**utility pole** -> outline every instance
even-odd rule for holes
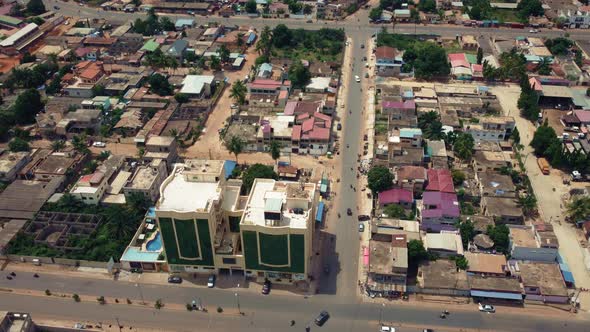
[[[241,311],[239,299],[239,295],[236,291],[235,295],[237,304],[238,311],[240,315],[244,315],[243,314]]]
[[[122,327],[119,321],[119,318],[117,317],[115,317],[117,323],[117,327],[118,327],[120,332],[122,332]]]

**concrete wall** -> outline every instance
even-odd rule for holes
[[[63,258],[43,257],[15,255],[6,255],[10,261],[32,263],[33,259],[38,259],[43,264],[52,264],[68,266],[75,266],[95,268],[107,268],[107,262],[90,261],[82,260],[76,260]],[[115,263],[113,268],[119,268],[121,267],[120,263]]]

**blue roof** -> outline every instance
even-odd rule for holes
[[[316,219],[315,219],[317,223],[322,223],[324,210],[324,202],[320,202],[318,205],[318,208],[316,214]]]
[[[269,63],[262,63],[259,68],[259,71],[262,72],[266,71],[271,72],[272,70],[272,65]]]
[[[405,138],[412,138],[415,136],[421,136],[422,134],[422,132],[420,128],[401,128],[400,131],[400,137]]]
[[[235,161],[227,160],[226,160],[224,164],[224,168],[225,174],[226,179],[230,177],[237,164]]]
[[[248,37],[247,42],[249,44],[251,44],[256,38],[257,37],[255,33],[253,32],[251,32]]]
[[[179,28],[185,26],[190,26],[194,25],[194,19],[178,19],[175,24],[175,27]]]
[[[569,267],[565,266],[562,265],[564,264],[560,264],[560,268],[564,279],[567,283],[575,284],[575,281],[572,272],[569,271]]]
[[[142,251],[137,247],[128,247],[121,258],[121,261],[140,262],[157,262],[160,252],[146,251]]]
[[[497,292],[489,291],[485,291],[471,290],[471,296],[478,297],[494,298],[501,299],[517,300],[521,300],[523,299],[522,294],[510,293]]]

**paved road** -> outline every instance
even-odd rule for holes
[[[343,21],[330,22],[324,21],[314,21],[314,23],[306,23],[306,20],[290,19],[260,19],[237,16],[226,18],[215,16],[208,17],[200,16],[194,17],[199,24],[210,22],[220,22],[226,24],[249,25],[260,28],[266,25],[273,26],[280,23],[286,24],[291,28],[319,29],[323,27],[344,28],[349,35],[354,31],[361,31],[372,34],[383,26],[369,23],[367,11],[362,9],[358,14]],[[401,33],[438,34],[442,36],[452,37],[458,34],[475,34],[475,35],[512,37],[528,35],[528,30],[519,29],[479,28],[474,28],[452,25],[431,25],[397,24],[393,30],[392,25],[386,25],[390,31]],[[87,7],[83,7],[72,1],[66,2],[51,0],[44,0],[46,7],[67,16],[90,17],[98,17],[107,19],[112,22],[119,23],[131,22],[136,18],[145,16],[144,12],[130,13],[108,11]],[[565,32],[557,29],[543,29],[534,36],[543,37],[552,37],[563,36]],[[588,38],[590,31],[586,30],[569,30],[571,38],[578,39]],[[188,17],[188,15],[167,14],[173,17]],[[52,9],[57,5],[61,8],[58,10]]]
[[[183,304],[199,298],[209,310],[210,315],[171,310],[159,312],[155,310],[124,305],[107,305],[103,307],[93,303],[74,303],[71,299],[26,296],[0,292],[0,310],[19,310],[31,312],[35,315],[58,317],[66,319],[98,321],[119,318],[126,324],[157,327],[162,326],[170,330],[183,330],[210,326],[211,330],[227,330],[238,327],[241,332],[251,326],[253,330],[279,331],[287,329],[286,325],[293,318],[299,326],[315,317],[320,310],[328,310],[332,317],[322,331],[377,331],[380,315],[384,322],[393,322],[397,327],[402,321],[404,326],[411,326],[415,329],[400,329],[400,331],[414,331],[418,328],[435,327],[447,331],[462,329],[484,331],[560,331],[567,324],[567,331],[588,331],[588,321],[583,321],[574,316],[565,313],[561,316],[524,316],[512,313],[512,308],[498,308],[498,313],[492,315],[478,312],[474,306],[464,310],[452,309],[451,315],[443,321],[438,317],[439,307],[418,306],[414,303],[389,303],[384,307],[378,304],[360,304],[352,300],[343,300],[339,297],[324,295],[308,297],[274,294],[263,296],[247,291],[239,291],[240,308],[246,315],[242,318],[237,318],[235,290],[199,288],[186,287],[186,285],[141,285],[143,299],[150,302],[160,298],[165,303]],[[54,294],[65,293],[95,296],[99,294],[107,297],[130,298],[139,303],[139,289],[130,282],[67,277],[47,274],[36,279],[29,273],[19,272],[15,280],[0,279],[0,289],[12,288],[38,290],[50,289]],[[214,309],[218,306],[224,307],[226,314],[217,314]]]

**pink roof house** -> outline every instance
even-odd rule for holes
[[[393,188],[379,193],[378,198],[378,203],[381,208],[389,204],[397,204],[407,209],[411,209],[413,202],[413,193],[409,190],[397,188]]]
[[[446,169],[428,169],[427,172],[428,179],[428,183],[425,190],[428,191],[435,191],[451,193],[455,193],[451,172]]]

